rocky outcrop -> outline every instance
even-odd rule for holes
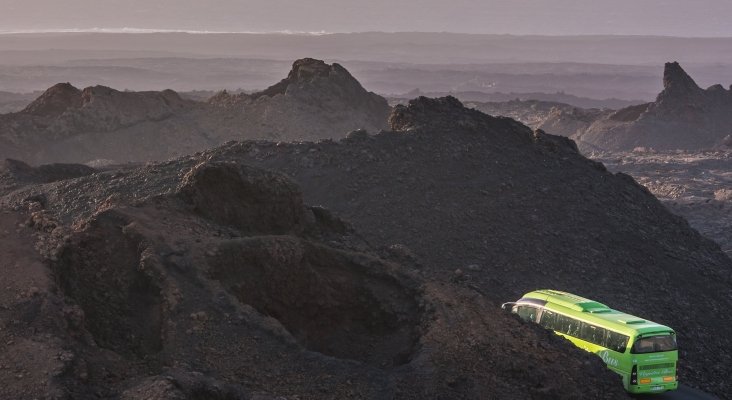
[[[359,89],[364,90],[360,86],[346,70],[338,64],[328,65],[322,61],[309,58],[294,61],[292,68],[287,77],[278,83],[260,92],[254,93],[251,97],[255,99],[264,96],[272,97],[287,94],[289,88],[295,89],[304,85],[315,84],[320,80],[328,80],[339,81],[346,86],[353,86],[353,89]]]
[[[671,62],[666,64],[664,69],[663,84],[664,89],[657,98],[657,103],[664,103],[669,109],[681,104],[688,103],[698,99],[698,97],[703,96],[703,91],[696,83],[682,68],[678,62]]]
[[[339,64],[330,65],[315,59],[303,59],[295,62],[287,78],[265,90],[251,95],[221,92],[206,102],[185,100],[171,90],[156,92],[126,92],[100,86],[91,87],[80,90],[66,83],[53,86],[22,111],[0,116],[0,158],[16,158],[31,163],[65,162],[86,163],[98,160],[117,162],[161,160],[202,150],[233,140],[255,139],[292,140],[313,140],[342,137],[348,132],[359,128],[375,132],[386,127],[386,119],[390,109],[385,99],[367,91]]]
[[[193,206],[195,211],[223,225],[232,226],[244,232],[275,235],[296,232],[302,229],[305,214],[302,204],[302,196],[299,189],[285,177],[234,163],[205,163],[192,168],[183,178],[179,190],[183,198]]]
[[[491,124],[496,124],[509,126],[513,123],[516,127],[520,125],[507,118],[495,118],[483,115],[477,111],[465,108],[459,100],[451,96],[434,99],[422,97],[409,101],[408,105],[397,105],[389,117],[389,125],[392,131],[398,132],[423,131],[439,132],[457,126],[463,129],[474,130],[484,129]]]
[[[720,85],[715,85],[705,89],[700,88],[678,63],[666,63],[663,80],[664,89],[653,103],[622,109],[604,118],[597,119],[586,131],[573,136],[581,148],[586,151],[597,150],[625,151],[640,147],[668,150],[676,149],[697,150],[718,146],[726,135],[730,134],[732,123],[732,91],[727,90]]]

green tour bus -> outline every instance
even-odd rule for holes
[[[565,292],[553,290],[538,290],[525,294],[519,301],[502,304],[503,309],[511,307],[511,311],[525,320],[537,323],[568,339],[578,347],[599,355],[611,370],[621,375],[625,389],[632,393],[658,393],[678,389],[677,370],[678,353],[675,332],[671,328],[612,309],[603,304]]]

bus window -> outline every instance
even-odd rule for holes
[[[541,318],[540,324],[545,328],[547,329],[556,330],[556,324],[557,314],[551,311],[545,309],[542,313]]]
[[[660,336],[654,336],[637,339],[632,348],[632,352],[637,354],[648,353],[672,351],[677,350],[675,335],[664,335]]]
[[[516,313],[523,319],[532,322],[536,322],[537,313],[538,309],[536,307],[524,305],[518,305]]]
[[[579,327],[580,323],[579,321],[565,315],[557,314],[556,318],[555,331],[557,331],[571,336],[578,337],[579,333]]]
[[[580,335],[579,338],[588,342],[605,347],[605,343],[606,329],[599,327],[586,323],[582,322],[581,325]]]
[[[620,353],[625,353],[629,338],[628,336],[615,332],[607,331],[607,335],[606,344],[604,347]]]

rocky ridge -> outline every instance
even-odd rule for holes
[[[374,130],[384,128],[389,109],[386,100],[366,90],[339,64],[329,65],[313,58],[296,60],[287,78],[260,93],[231,95],[223,91],[206,102],[187,100],[170,90],[159,92],[124,92],[101,86],[78,89],[69,84],[54,85],[20,112],[0,115],[0,157],[20,159],[33,164],[56,162],[86,163],[99,159],[117,162],[161,160],[198,151],[218,145],[230,140],[257,139],[286,140],[313,140],[337,137],[348,131],[360,128]]]

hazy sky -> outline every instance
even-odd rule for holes
[[[49,0],[0,0],[0,31],[31,30],[148,28],[153,29],[268,32],[275,31],[315,31],[338,32],[377,31],[449,31],[454,32],[565,35],[578,34],[630,34],[686,36],[732,36],[732,0],[358,0]]]

